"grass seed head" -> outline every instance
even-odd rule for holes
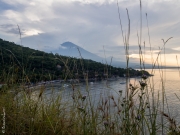
[[[143,89],[147,84],[145,82],[141,81],[139,81],[140,84]]]

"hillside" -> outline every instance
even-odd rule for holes
[[[84,77],[101,79],[108,78],[106,77],[118,76],[122,77],[125,73],[126,75],[126,70],[122,68],[118,68],[107,65],[102,64],[94,61],[85,59],[68,57],[59,55],[60,54],[47,53],[29,48],[27,47],[23,47],[12,42],[7,41],[0,39],[0,75],[1,73],[0,79],[0,83],[7,82],[7,79],[10,84],[11,84],[19,82],[36,82],[49,80],[64,79],[80,79],[80,80],[84,79]],[[130,71],[130,76],[139,76],[143,73],[142,72],[132,69],[128,71]],[[148,72],[144,72],[144,74],[148,75]]]

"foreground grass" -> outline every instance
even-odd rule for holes
[[[139,82],[139,85],[134,85],[129,83],[127,87],[128,95],[123,96],[122,91],[119,91],[117,98],[110,94],[108,98],[100,97],[98,102],[94,105],[92,97],[90,94],[86,95],[82,95],[81,90],[72,88],[72,95],[69,96],[68,100],[64,100],[62,95],[52,94],[52,97],[47,99],[43,93],[45,89],[44,87],[39,88],[38,94],[36,99],[31,95],[32,93],[27,91],[29,89],[20,90],[20,87],[11,86],[2,87],[0,93],[0,105],[1,113],[5,112],[5,130],[6,134],[15,134],[22,135],[20,134],[48,135],[50,134],[69,135],[130,135],[128,134],[135,135],[152,135],[159,134],[163,133],[173,135],[180,134],[178,126],[173,118],[161,110],[162,104],[159,95],[152,92],[149,82],[149,80],[153,78],[147,78],[146,76],[142,76],[142,81]],[[13,87],[16,93],[12,91]],[[154,94],[154,97],[150,96]],[[2,121],[1,126],[2,128]]]
[[[149,78],[143,74],[138,84],[130,83],[129,74],[129,48],[130,26],[129,14],[127,9],[127,14],[129,22],[127,35],[124,35],[123,32],[120,17],[120,22],[125,49],[126,63],[127,61],[126,87],[124,90],[120,90],[115,97],[114,95],[108,95],[108,97],[99,97],[99,101],[95,104],[92,97],[89,92],[87,83],[86,90],[88,94],[84,96],[81,92],[81,89],[75,90],[72,84],[72,95],[69,96],[68,100],[64,100],[63,95],[52,95],[48,100],[43,94],[45,89],[44,87],[38,88],[38,94],[36,99],[33,98],[32,93],[24,84],[30,81],[26,78],[28,78],[24,72],[24,66],[22,69],[22,79],[25,76],[27,82],[20,84],[12,79],[15,76],[14,71],[1,76],[8,85],[3,86],[0,90],[0,103],[1,121],[0,126],[5,134],[14,135],[21,135],[25,134],[38,135],[157,135],[161,134],[180,135],[180,130],[174,118],[171,117],[165,110],[167,104],[166,101],[164,84],[163,69],[158,68],[162,74],[161,75],[162,88],[161,93],[156,93],[155,89],[153,77]],[[145,69],[144,62],[145,64],[143,53],[141,49],[142,23],[141,11],[140,14],[141,19],[140,22],[141,26],[139,35],[138,36],[138,41],[140,61],[140,66],[142,73]],[[164,44],[158,55],[157,60],[152,59],[152,74],[155,65],[161,66],[162,61],[157,61],[161,55],[161,51],[165,49],[165,45],[169,39],[168,39]],[[65,76],[72,72],[68,70],[67,74]],[[87,81],[87,75],[83,78]],[[141,0],[140,2],[140,11],[141,9]],[[83,67],[81,71],[84,71]]]

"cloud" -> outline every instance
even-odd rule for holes
[[[0,9],[0,11],[8,10],[9,9],[16,9],[14,7],[2,1],[0,1],[0,6],[1,4]]]
[[[117,1],[115,0],[49,0],[45,2],[42,0],[1,0],[0,3],[1,18],[0,27],[0,35],[5,39],[19,43],[19,37],[17,27],[17,23],[20,27],[22,34],[23,45],[38,49],[44,50],[49,52],[53,49],[59,48],[61,44],[66,41],[70,41],[80,46],[89,51],[97,54],[103,57],[104,53],[103,47],[104,45],[107,56],[108,57],[113,55],[114,58],[123,57],[124,53],[123,40],[119,23]],[[161,39],[167,39],[170,37],[174,37],[166,44],[166,54],[172,54],[179,53],[179,51],[171,48],[177,48],[180,43],[179,39],[180,31],[180,18],[179,18],[180,2],[178,1],[159,0],[155,1],[142,0],[142,45],[145,40],[146,46],[149,46],[149,42],[148,31],[145,12],[148,14],[148,20],[151,43],[152,47],[157,51],[159,46],[162,47],[163,43]],[[129,13],[131,26],[130,41],[130,54],[138,54],[138,40],[137,33],[140,34],[140,17],[139,0],[119,0],[119,9],[123,28],[124,36],[126,35],[128,30],[127,14],[126,7]],[[149,51],[149,48],[145,49]]]

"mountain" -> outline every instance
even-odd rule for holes
[[[75,43],[69,42],[63,42],[65,43],[61,44],[59,48],[57,49],[59,50],[54,50],[53,53],[58,53],[60,55],[73,57],[77,58],[81,58],[82,57],[84,59],[90,59],[98,62],[102,62],[103,58],[100,57],[82,48],[77,45],[73,44]]]
[[[116,61],[112,60],[112,64],[111,61],[111,57],[107,57],[106,59],[96,55],[97,54],[94,54],[86,50],[75,44],[71,42],[66,42],[62,43],[58,49],[59,50],[53,50],[52,53],[56,54],[56,53],[60,55],[73,57],[77,58],[81,58],[82,57],[84,59],[90,59],[97,62],[106,63],[110,65],[111,62],[111,64],[112,66],[125,68],[126,66],[126,62],[124,62]],[[138,64],[132,63],[131,62],[130,66],[136,67],[134,66]]]

